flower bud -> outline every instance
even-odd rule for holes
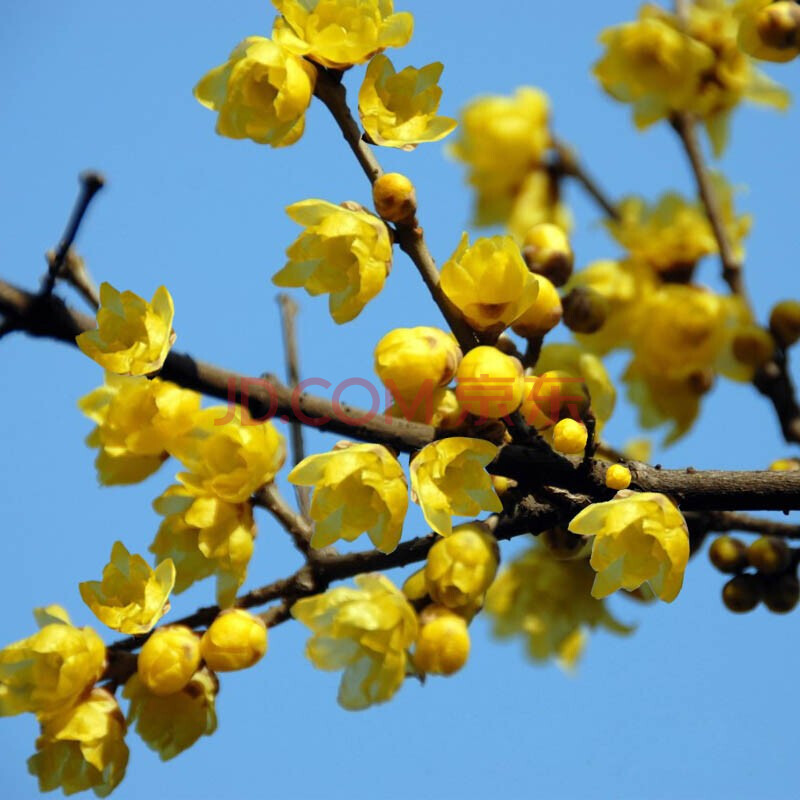
[[[522,367],[518,360],[502,353],[493,347],[479,346],[468,352],[464,357],[456,373],[457,388],[456,395],[461,406],[470,413],[479,417],[498,419],[514,412],[521,404],[524,385]]]
[[[763,602],[769,610],[775,613],[786,613],[793,610],[797,605],[800,598],[800,583],[796,575],[788,573],[766,579],[763,591]]]
[[[373,185],[373,199],[376,211],[385,220],[396,223],[412,223],[417,210],[417,201],[415,188],[412,182],[404,175],[397,173],[386,173],[377,179]]]
[[[203,659],[208,667],[215,672],[233,671],[248,668],[258,662],[267,651],[267,631],[265,623],[259,618],[242,609],[229,609],[218,615],[203,635],[200,644],[200,651]]]
[[[562,527],[557,527],[545,531],[539,536],[539,540],[544,543],[553,558],[560,561],[572,560],[589,556],[593,544],[591,538],[577,535]]]
[[[761,581],[758,576],[745,573],[734,577],[725,584],[722,591],[723,602],[728,609],[736,613],[744,613],[753,610],[758,604],[761,598]]]
[[[630,470],[625,466],[621,464],[613,464],[606,470],[605,483],[606,487],[617,491],[627,489],[630,485],[632,478]]]
[[[589,406],[588,397],[584,390],[584,381],[570,373],[562,370],[551,370],[542,373],[538,378],[526,381],[527,386],[533,385],[525,391],[523,411],[526,420],[539,429],[555,423],[562,416],[578,416],[587,410]],[[532,404],[535,404],[548,421],[543,424],[539,424]]]
[[[200,639],[190,628],[180,625],[174,625],[157,629],[143,645],[138,658],[137,670],[141,680],[153,694],[162,696],[172,694],[181,690],[188,684],[200,663]]]
[[[595,333],[601,329],[605,323],[608,315],[608,305],[606,299],[597,291],[588,287],[579,286],[574,288],[562,299],[564,324],[573,332],[583,334],[590,334]]]
[[[566,454],[576,454],[580,453],[585,449],[588,439],[588,433],[583,423],[577,421],[569,418],[558,421],[553,430],[553,448],[559,452]]]
[[[786,0],[769,4],[759,12],[756,19],[756,29],[758,36],[763,43],[769,47],[781,50],[800,48],[800,7],[797,3]]]
[[[562,286],[567,282],[572,273],[574,262],[574,256],[567,236],[563,229],[557,225],[549,223],[541,223],[530,229],[524,238],[522,250],[523,256],[528,267],[532,272],[545,277],[556,286]]]
[[[469,656],[470,642],[466,621],[459,615],[442,606],[428,606],[420,616],[421,626],[418,635],[413,659],[414,665],[420,672],[448,676],[460,670],[465,664]]]
[[[532,338],[544,335],[556,326],[561,320],[563,312],[561,300],[555,287],[551,281],[545,277],[541,276],[537,278],[539,286],[538,296],[523,314],[514,321],[511,326],[514,332],[526,338]]]
[[[734,336],[732,344],[732,351],[735,359],[742,364],[756,368],[762,367],[772,359],[775,348],[775,341],[768,331],[754,325],[741,327]]]
[[[494,579],[498,565],[498,549],[496,540],[482,523],[468,523],[456,527],[451,535],[435,543],[429,552],[425,568],[425,576],[428,593],[435,602],[450,609],[457,610],[468,607],[482,597]]]
[[[789,347],[800,339],[800,301],[792,300],[786,300],[775,305],[770,314],[770,329],[775,337],[782,346]]]
[[[800,460],[795,458],[786,458],[784,459],[779,459],[771,463],[769,469],[772,471],[793,471],[800,470]]]
[[[778,538],[765,536],[755,540],[747,549],[747,557],[750,564],[760,572],[766,575],[779,573],[784,571],[789,567],[791,560],[791,552],[786,542]]]
[[[517,481],[503,476],[495,475],[491,475],[491,480],[496,494],[500,497],[502,497],[510,491],[518,486]]]
[[[747,547],[741,540],[728,536],[720,536],[712,542],[709,551],[709,558],[712,564],[720,571],[724,573],[737,573],[748,567]]]

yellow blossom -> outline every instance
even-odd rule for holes
[[[618,493],[613,500],[588,506],[571,521],[569,530],[582,536],[595,536],[590,563],[597,574],[591,591],[594,597],[603,598],[622,588],[630,591],[636,589],[646,582],[661,599],[667,602],[673,601],[680,591],[690,550],[688,530],[684,518],[673,502],[661,493],[640,493],[627,490]]]
[[[85,354],[109,371],[121,375],[146,375],[157,371],[162,367],[175,337],[172,328],[174,309],[172,298],[166,288],[162,286],[155,293],[149,303],[130,291],[119,292],[106,282],[100,286],[100,307],[97,313],[98,328],[79,334],[76,338],[77,345]]]
[[[248,668],[258,662],[267,651],[267,630],[264,621],[243,609],[230,609],[217,616],[202,637],[200,645],[201,655],[206,665],[215,672],[232,671]]]
[[[125,719],[113,695],[104,689],[96,688],[77,705],[47,718],[42,724],[42,732],[36,743],[36,752],[28,761],[29,772],[38,778],[40,791],[47,792],[59,788],[67,795],[90,789],[99,797],[107,797],[124,777],[129,755],[129,751],[124,739],[126,728]]]
[[[409,66],[397,73],[390,59],[384,55],[376,55],[369,64],[359,95],[359,113],[365,130],[375,144],[412,151],[420,143],[439,141],[451,133],[457,125],[456,120],[446,117],[436,116],[442,95],[438,82],[444,67],[439,61],[418,69]]]
[[[385,223],[377,217],[365,211],[346,208],[321,200],[312,199],[290,205],[286,210],[292,220],[305,227],[305,230],[287,250],[288,262],[272,279],[275,284],[282,287],[303,287],[311,295],[329,294],[329,310],[335,322],[342,324],[355,318],[382,289],[391,268],[392,256],[392,243]]]
[[[284,462],[286,451],[284,439],[270,421],[258,422],[252,419],[247,411],[239,406],[206,408],[196,416],[193,431],[173,446],[173,452],[189,471],[178,474],[179,480],[195,495],[211,494],[230,503],[244,503],[257,489],[273,480]]]
[[[310,104],[317,76],[315,67],[269,39],[253,35],[242,41],[231,53],[227,62],[211,70],[194,88],[194,96],[205,107],[218,112],[217,134],[235,139],[249,138],[258,143],[281,147],[293,144],[303,135],[305,123],[305,113]]]
[[[322,65],[334,69],[342,69],[368,61],[372,56],[388,47],[403,47],[410,41],[413,31],[413,16],[407,12],[394,13],[393,0],[272,0],[280,15],[276,20],[273,30],[275,41],[300,56],[305,56]]]
[[[588,435],[587,430],[583,423],[570,418],[565,418],[556,423],[553,430],[553,448],[559,452],[566,454],[578,454],[583,452],[586,446],[588,439]]]
[[[484,418],[499,419],[512,413],[519,407],[522,401],[524,386],[522,366],[517,359],[506,355],[493,347],[479,346],[470,350],[460,363],[456,375],[457,384],[456,395],[458,401],[465,410],[478,417]]]
[[[470,639],[467,628],[467,623],[464,618],[444,607],[435,605],[426,607],[420,616],[420,626],[413,656],[414,667],[422,673],[449,676],[460,670],[465,664],[468,658],[470,649]]]
[[[537,544],[514,559],[499,575],[487,593],[485,609],[493,618],[495,635],[503,638],[518,635],[526,637],[528,653],[533,660],[543,661],[554,657],[572,667],[580,653],[579,642],[575,637],[589,629],[602,628],[621,634],[628,633],[630,629],[615,620],[605,607],[605,603],[591,595],[594,573],[586,559],[557,560],[542,546]]]
[[[90,581],[79,584],[80,596],[99,620],[111,628],[125,634],[137,635],[149,632],[157,622],[170,608],[169,595],[175,583],[176,569],[171,559],[163,560],[154,571],[140,555],[130,555],[122,542],[116,541],[112,548],[110,562],[104,567],[102,581]]]
[[[482,510],[497,512],[502,511],[502,504],[493,487],[491,478],[484,468],[497,456],[498,447],[486,441],[463,437],[453,437],[436,441],[423,448],[411,461],[410,468],[412,499],[420,505],[426,520],[433,530],[444,536],[449,536],[453,531],[451,517],[456,516],[475,516]]]
[[[288,480],[295,485],[314,486],[310,515],[315,524],[311,543],[314,548],[325,547],[340,539],[353,541],[366,531],[375,547],[384,552],[391,552],[396,548],[401,536],[403,523],[408,505],[408,490],[401,465],[386,447],[379,445],[347,443],[342,447],[331,452],[307,457],[290,472]]]
[[[518,247],[509,236],[500,236],[479,238],[470,246],[468,234],[464,233],[457,249],[441,269],[441,286],[444,292],[474,328],[481,331],[499,334],[524,312],[535,300],[538,294],[538,281],[526,267]]]
[[[51,714],[70,706],[102,676],[106,663],[106,652],[104,642],[91,628],[73,628],[66,612],[58,606],[52,606],[34,612],[41,629],[36,634],[11,644],[0,650],[0,716],[10,716],[25,712],[32,712],[39,715]]]
[[[306,655],[317,668],[327,670],[344,670],[339,690],[338,702],[347,710],[356,710],[389,700],[404,683],[407,665],[407,651],[416,639],[418,628],[416,614],[401,592],[385,577],[378,575],[362,575],[355,578],[357,588],[338,587],[316,596],[299,600],[292,608],[292,616],[311,629],[313,634],[306,647]]]
[[[467,610],[481,602],[486,591],[494,580],[497,570],[499,552],[497,542],[483,523],[466,523],[455,528],[449,536],[436,542],[429,552],[424,570],[427,591],[434,602],[453,610]]]
[[[739,46],[752,57],[768,61],[782,63],[792,60],[800,54],[800,10],[797,3],[784,0],[777,2],[770,0],[740,0],[738,7],[741,19],[738,37]]]
[[[174,562],[176,571],[175,594],[183,592],[196,582],[212,575],[216,575],[216,601],[223,609],[233,604],[238,590],[245,580],[254,545],[256,529],[250,502],[230,503],[211,495],[195,495],[183,486],[172,486],[153,502],[153,507],[164,519],[150,548],[159,561],[169,558]]]
[[[630,485],[632,478],[630,470],[625,466],[621,464],[612,464],[606,469],[605,484],[607,488],[617,491],[627,489]]]
[[[204,668],[194,673],[187,685],[180,691],[164,696],[152,693],[136,673],[125,684],[123,695],[129,701],[128,724],[136,723],[136,731],[148,747],[158,752],[162,761],[166,761],[178,755],[196,742],[202,735],[211,735],[216,729],[215,697],[218,690],[218,681],[210,671]]]
[[[462,356],[460,349],[452,335],[434,327],[394,328],[377,343],[374,355],[375,370],[383,383],[395,398],[399,397],[417,402],[424,396],[430,396],[436,387],[445,386],[452,380]]]
[[[137,672],[142,681],[152,693],[160,696],[169,695],[182,690],[189,682],[200,664],[200,639],[191,629],[182,625],[173,625],[157,629],[147,640],[142,647],[138,657]]]
[[[201,403],[200,395],[164,381],[139,377],[121,377],[107,371],[104,384],[79,400],[79,409],[97,425],[86,440],[87,445],[99,450],[95,463],[98,479],[102,485],[132,484],[141,481],[157,470],[168,457],[172,444],[191,429]]]
[[[514,200],[526,175],[543,164],[546,153],[551,144],[549,125],[549,102],[547,96],[538,89],[523,86],[512,97],[496,96],[483,97],[472,101],[462,112],[460,137],[450,148],[451,153],[468,167],[468,182],[477,192],[475,224],[488,225],[506,221],[509,217]]]

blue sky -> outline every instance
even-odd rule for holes
[[[165,766],[131,734],[131,764],[117,798],[289,797],[294,798],[521,797],[572,798],[790,798],[798,795],[794,683],[800,663],[796,619],[758,611],[741,618],[724,611],[718,596],[723,580],[706,565],[704,554],[690,564],[685,589],[674,604],[644,609],[621,600],[611,603],[620,619],[640,625],[629,639],[595,635],[576,678],[526,662],[519,643],[495,643],[481,618],[473,626],[473,656],[460,676],[406,686],[391,704],[356,715],[335,704],[338,675],[316,672],[303,657],[304,630],[292,623],[272,631],[268,656],[253,671],[225,676],[218,702],[220,730]],[[174,296],[179,349],[252,375],[283,369],[275,291],[269,280],[297,232],[282,208],[308,197],[369,202],[368,186],[323,107],[310,109],[306,137],[295,147],[278,151],[216,137],[213,116],[192,99],[191,86],[244,36],[268,33],[273,11],[267,0],[111,3],[95,0],[29,0],[7,4],[0,34],[0,63],[4,80],[0,201],[0,275],[32,288],[44,268],[43,252],[56,243],[75,195],[77,173],[88,166],[103,170],[109,181],[80,234],[79,248],[97,278],[148,296],[163,282]],[[90,428],[75,402],[101,380],[100,369],[76,351],[15,336],[0,342],[0,501],[3,524],[0,644],[32,633],[31,608],[61,602],[80,624],[95,624],[78,595],[77,582],[98,577],[115,538],[144,553],[159,522],[149,503],[172,481],[173,462],[141,486],[100,490],[84,438]],[[614,195],[691,189],[690,172],[668,128],[635,133],[627,109],[605,98],[589,74],[601,28],[634,16],[636,2],[569,3],[517,0],[491,5],[475,0],[407,0],[399,6],[416,14],[416,32],[409,48],[391,54],[397,65],[444,62],[442,113],[452,115],[477,93],[509,93],[522,84],[541,86],[553,99],[555,126]],[[795,252],[798,109],[783,114],[746,107],[735,115],[732,143],[721,165],[733,183],[750,186],[739,202],[756,217],[748,248],[747,281],[762,319],[776,299],[800,296]],[[354,323],[339,328],[329,319],[323,301],[300,296],[302,372],[336,382],[351,376],[371,377],[372,347],[385,332],[397,326],[440,323],[412,265],[399,256],[385,290]],[[705,415],[688,438],[657,457],[666,465],[761,468],[788,452],[766,403],[750,387],[721,383],[706,400]],[[439,144],[408,153],[380,151],[384,166],[408,173],[417,183],[422,221],[435,257],[449,256],[468,221],[470,199],[460,167],[446,158]],[[24,764],[38,731],[27,716],[0,721],[0,793],[14,800],[37,796]],[[263,516],[248,587],[291,572],[296,562],[287,537]],[[569,197],[578,223],[574,241],[579,264],[616,254],[593,208],[574,190]],[[611,441],[622,443],[636,433],[633,411],[622,402],[607,430]],[[210,600],[214,588],[206,582],[173,602],[176,616]],[[800,81],[795,64],[772,72],[799,95]],[[707,262],[700,278],[718,287],[716,262]],[[334,440],[313,434],[308,448],[325,450]],[[407,536],[424,530],[419,515],[409,517]]]

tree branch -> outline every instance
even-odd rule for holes
[[[274,483],[269,483],[257,491],[253,499],[254,503],[268,510],[280,523],[291,536],[298,550],[308,558],[314,553],[310,543],[313,531],[312,527],[305,517],[294,512],[278,490]]]
[[[553,145],[557,158],[553,168],[563,175],[575,179],[598,205],[607,217],[613,220],[619,220],[619,212],[617,206],[601,188],[595,180],[579,162],[568,145],[554,137]]]
[[[753,382],[757,389],[771,401],[779,421],[785,441],[800,444],[800,405],[797,400],[795,389],[790,373],[788,351],[780,350],[776,355],[774,359],[757,372]]]

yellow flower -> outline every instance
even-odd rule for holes
[[[169,382],[141,377],[121,377],[107,371],[104,384],[79,400],[79,409],[97,425],[86,440],[87,445],[99,450],[95,463],[99,482],[103,485],[129,484],[139,482],[155,472],[168,457],[172,444],[192,428],[195,416],[200,409],[201,399],[197,393],[185,390]]]
[[[580,651],[576,637],[588,629],[603,628],[618,633],[628,633],[630,629],[622,625],[608,612],[603,601],[594,598],[590,592],[595,574],[586,559],[557,560],[542,546],[537,544],[517,557],[501,571],[486,595],[485,609],[493,618],[495,635],[504,638],[517,635],[527,638],[528,653],[532,659],[539,661],[555,658],[565,662],[565,666],[573,666]]]
[[[566,388],[561,398],[568,413],[574,418],[578,417],[576,401],[583,395],[589,399],[600,429],[611,418],[616,402],[616,391],[601,360],[578,345],[573,344],[553,343],[543,347],[535,367],[536,372],[541,376],[554,372],[562,376],[562,385]],[[534,379],[531,391],[535,392],[543,412],[548,413],[552,411],[551,400],[544,386],[539,386]]]
[[[437,83],[444,67],[439,61],[418,69],[409,66],[397,73],[390,59],[383,55],[377,55],[370,61],[359,95],[359,113],[365,130],[375,144],[412,151],[419,143],[439,141],[452,132],[457,124],[455,119],[436,116],[443,92]]]
[[[688,530],[684,518],[673,502],[661,493],[640,493],[626,490],[618,493],[613,500],[588,506],[571,521],[569,530],[579,535],[595,536],[590,563],[597,574],[591,590],[593,597],[603,598],[622,588],[630,591],[636,589],[646,582],[661,599],[667,602],[673,601],[680,591],[690,550]]]
[[[109,371],[121,375],[146,375],[157,371],[162,367],[175,337],[172,328],[174,309],[172,298],[166,288],[162,286],[157,290],[149,303],[130,291],[119,292],[106,282],[100,286],[100,308],[97,313],[98,328],[78,335],[76,342],[81,351]]]
[[[502,236],[478,238],[471,247],[468,234],[464,233],[457,249],[443,267],[441,273],[441,286],[444,292],[475,329],[498,334],[504,330],[532,304],[538,295],[538,281],[526,267],[518,247],[510,237]]]
[[[99,797],[107,797],[124,777],[129,755],[129,751],[124,739],[126,728],[124,717],[113,695],[104,689],[96,688],[82,702],[43,721],[41,735],[36,742],[37,753],[28,759],[29,772],[38,777],[39,791],[46,792],[59,788],[67,795],[90,789]]]
[[[79,584],[80,596],[98,619],[109,627],[122,633],[136,635],[150,632],[157,622],[170,609],[169,596],[175,582],[176,569],[170,558],[159,564],[154,572],[140,555],[131,555],[121,541],[116,541],[112,548],[110,561],[103,570],[102,581],[88,581]]]
[[[467,523],[456,527],[449,536],[436,542],[429,551],[424,571],[427,592],[435,603],[460,612],[466,611],[480,604],[486,591],[494,579],[497,571],[499,551],[496,541],[483,523]]]
[[[329,310],[335,322],[342,324],[355,318],[382,289],[391,268],[392,256],[392,244],[386,225],[377,217],[365,211],[337,206],[322,200],[312,199],[293,204],[286,209],[290,219],[307,228],[287,250],[288,262],[273,278],[273,283],[282,287],[304,287],[311,296],[329,293]]]
[[[155,539],[149,549],[161,561],[168,558],[174,562],[176,571],[175,594],[183,592],[196,582],[212,575],[217,575],[216,594],[217,603],[224,608],[233,604],[239,587],[244,583],[253,551],[256,532],[251,503],[247,502],[235,504],[227,502],[211,495],[195,495],[182,486],[172,486],[153,502],[154,509],[164,517]]]
[[[543,164],[546,152],[551,145],[551,136],[549,128],[549,100],[541,90],[523,86],[512,97],[492,96],[475,99],[462,110],[460,137],[450,148],[451,155],[466,164],[468,171],[468,182],[477,192],[475,224],[486,225],[505,222],[510,215],[513,202],[526,175]]]
[[[420,616],[420,626],[413,657],[414,668],[423,673],[449,676],[460,670],[465,664],[468,658],[470,649],[470,640],[465,619],[445,607],[432,605],[427,607]]]
[[[668,193],[661,196],[655,205],[649,207],[640,197],[626,197],[618,206],[620,219],[607,221],[606,226],[614,238],[624,247],[635,261],[645,263],[658,273],[690,269],[704,256],[718,252],[716,240],[704,209],[698,203],[690,204],[680,194]],[[722,175],[715,174],[714,183],[727,233],[737,259],[744,258],[742,241],[750,230],[751,216],[736,216],[733,204],[733,191]]]
[[[269,421],[256,423],[241,406],[227,407],[218,406],[203,410],[196,416],[194,429],[173,446],[173,452],[189,471],[178,474],[178,479],[195,495],[213,495],[230,503],[244,503],[257,489],[273,480],[285,461],[286,450],[284,438]]]
[[[477,417],[495,419],[499,419],[512,413],[521,405],[524,388],[524,383],[522,366],[518,360],[506,355],[493,347],[479,346],[470,350],[460,363],[456,375],[457,384],[456,397],[463,409]]]
[[[497,512],[502,511],[502,504],[493,487],[491,478],[484,468],[496,458],[498,447],[486,441],[463,437],[453,437],[436,441],[423,448],[411,461],[410,468],[412,499],[420,505],[426,520],[433,530],[443,536],[449,536],[453,531],[451,517],[456,516],[474,516],[482,510]]]
[[[372,56],[388,47],[403,47],[410,41],[413,31],[413,16],[408,12],[394,13],[393,0],[271,0],[281,16],[276,19],[273,31],[274,40],[299,56],[306,56],[325,67],[341,69],[368,61]]]
[[[264,621],[243,609],[230,609],[219,614],[203,635],[200,644],[201,655],[206,665],[215,672],[232,671],[249,668],[259,661],[267,651],[267,629]]]
[[[627,489],[630,485],[632,478],[630,470],[625,466],[621,464],[613,464],[606,469],[605,484],[609,489],[617,491]]]
[[[353,541],[366,532],[375,547],[386,553],[393,551],[399,542],[408,505],[408,490],[401,465],[388,449],[380,445],[343,443],[340,449],[307,457],[291,471],[288,477],[289,482],[301,486],[314,486],[310,511],[311,518],[315,523],[311,543],[314,548],[323,548],[340,539]]]
[[[255,36],[243,40],[231,53],[227,62],[211,70],[194,88],[195,98],[205,107],[218,112],[217,134],[235,139],[249,138],[258,143],[281,147],[293,144],[303,135],[305,124],[305,113],[311,102],[317,74],[313,66],[267,38]]]
[[[588,439],[588,435],[587,430],[583,423],[570,418],[565,418],[556,423],[553,430],[553,448],[557,451],[566,454],[578,454],[583,452],[586,446]]]
[[[46,715],[59,711],[70,706],[102,676],[106,663],[106,650],[102,640],[91,628],[76,628],[72,626],[65,611],[56,605],[35,612],[41,629],[31,637],[11,644],[0,651],[0,716],[10,716],[25,712]]]
[[[375,371],[393,396],[415,401],[432,395],[435,388],[446,385],[452,380],[462,356],[461,352],[453,336],[435,327],[396,328],[384,336],[377,344],[374,355]]]
[[[147,640],[142,647],[138,657],[137,673],[144,684],[152,693],[161,696],[169,695],[182,690],[189,682],[200,665],[200,639],[191,629],[182,625],[174,625],[157,629]]]
[[[355,577],[357,588],[339,587],[329,590],[323,594],[300,600],[292,606],[292,615],[314,633],[306,645],[306,655],[317,668],[325,670],[344,670],[339,689],[338,702],[347,710],[359,710],[390,699],[403,684],[408,660],[407,651],[416,639],[418,626],[415,612],[402,593],[387,579],[380,575],[369,574]]]
[[[213,674],[204,668],[195,672],[188,684],[180,691],[164,696],[153,694],[136,673],[127,681],[122,695],[129,700],[128,723],[136,722],[136,731],[148,747],[158,752],[162,761],[166,761],[178,755],[196,742],[202,735],[211,735],[216,729],[215,697],[218,690],[218,682]]]
[[[738,36],[739,47],[752,57],[773,62],[783,63],[792,60],[800,54],[800,10],[795,2],[784,0],[777,2],[770,0],[739,0],[739,12],[742,16]]]

